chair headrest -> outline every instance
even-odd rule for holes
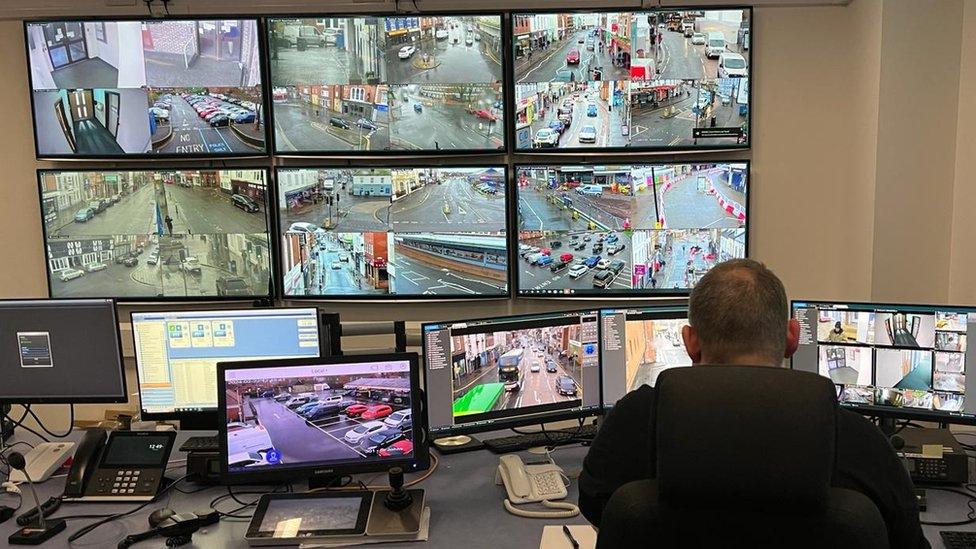
[[[656,385],[655,414],[657,477],[663,499],[674,504],[714,505],[753,505],[772,509],[788,503],[792,509],[821,507],[826,500],[835,461],[836,392],[828,379],[814,374],[773,367],[700,365],[695,367],[670,369],[659,375]]]

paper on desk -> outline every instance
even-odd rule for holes
[[[347,540],[332,542],[326,542],[310,544],[299,544],[300,549],[326,548],[356,546],[360,545],[384,543],[398,543],[414,541],[427,541],[429,536],[430,512],[430,507],[425,507],[422,514],[420,531],[417,533],[416,537],[407,539],[395,537],[391,539],[384,537],[372,537],[364,536],[354,541]]]
[[[573,549],[572,543],[563,531],[561,525],[549,526],[544,527],[542,538],[540,544],[540,549]],[[590,525],[567,525],[579,545],[580,549],[595,549],[597,538],[597,531]]]

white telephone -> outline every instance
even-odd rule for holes
[[[554,502],[550,500],[563,499],[568,495],[563,479],[564,475],[562,469],[551,462],[540,464],[525,465],[517,455],[506,455],[501,457],[496,473],[495,482],[499,485],[504,485],[508,496],[504,501],[505,508],[514,515],[533,518],[567,518],[576,516],[579,512],[578,506],[565,502]],[[532,511],[516,508],[514,504],[536,503],[541,502],[543,506],[559,510],[549,511]]]

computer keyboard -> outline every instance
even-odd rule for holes
[[[494,453],[500,454],[521,451],[536,447],[555,446],[565,445],[591,439],[595,437],[597,430],[596,424],[588,424],[579,429],[573,428],[558,430],[516,435],[483,440],[484,446]]]
[[[946,549],[971,549],[976,548],[976,532],[968,531],[939,531]]]
[[[180,446],[179,451],[186,452],[219,452],[219,445],[217,436],[195,436],[189,438]]]

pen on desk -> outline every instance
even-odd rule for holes
[[[572,545],[573,549],[579,549],[579,544],[568,527],[569,526],[563,525],[562,529],[564,533],[569,540]]]

